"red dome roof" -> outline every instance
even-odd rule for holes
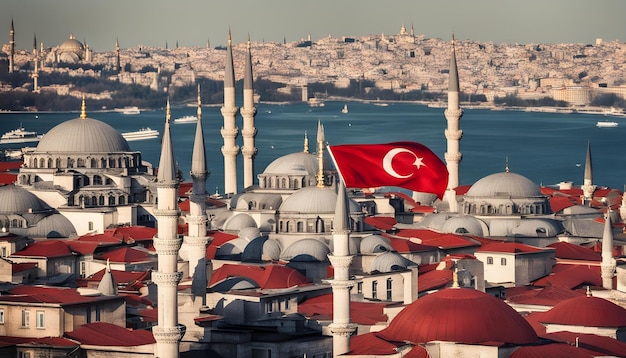
[[[590,296],[582,296],[563,301],[552,308],[543,315],[541,321],[547,323],[581,326],[602,327],[626,327],[626,309],[602,298]]]
[[[457,288],[447,288],[420,298],[403,309],[392,321],[389,326],[380,333],[385,339],[395,341],[407,341],[416,344],[439,340],[443,341],[474,344],[486,342],[498,342],[518,344],[536,343],[537,337],[533,329],[527,321],[512,308],[502,301],[488,294],[473,289]]]

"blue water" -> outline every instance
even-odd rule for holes
[[[466,110],[460,123],[463,134],[460,146],[463,157],[460,167],[460,184],[470,184],[487,175],[504,171],[507,157],[511,171],[525,176],[538,184],[548,185],[571,180],[578,186],[582,183],[587,141],[591,143],[595,184],[622,190],[626,181],[626,160],[623,140],[626,129],[626,118],[609,118],[621,124],[614,128],[597,128],[595,122],[609,119],[600,115],[542,113],[515,111]],[[324,126],[328,144],[361,143],[381,143],[406,140],[419,142],[428,146],[442,158],[447,147],[444,132],[446,122],[442,109],[430,108],[423,105],[392,103],[385,107],[365,103],[349,102],[349,113],[342,115],[341,110],[345,102],[327,102],[324,107],[310,107],[303,103],[283,105],[258,104],[255,124],[257,128],[255,170],[258,175],[276,157],[302,150],[304,133],[308,133],[310,151],[315,151],[318,119]],[[223,157],[221,153],[222,139],[220,133],[223,121],[219,107],[203,107],[203,119],[208,166],[211,173],[207,185],[208,192],[223,191]],[[158,129],[162,134],[165,117],[164,110],[144,111],[138,115],[128,115],[112,112],[95,112],[88,109],[88,116],[106,122],[122,132],[138,130],[143,127]],[[21,123],[26,129],[44,133],[61,122],[78,117],[77,113],[38,113],[38,119],[34,113],[0,113],[0,134],[15,128]],[[175,154],[185,179],[189,179],[195,124],[171,124]],[[142,158],[157,167],[160,153],[160,139],[128,142],[132,149],[142,152]],[[196,107],[172,108],[172,119],[188,115],[195,115]],[[242,161],[239,155],[238,160],[239,173],[238,182],[242,185],[241,173]],[[238,116],[237,125],[242,128],[242,119]],[[237,142],[242,146],[242,139],[240,134]]]

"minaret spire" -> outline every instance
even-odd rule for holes
[[[609,290],[613,289],[613,278],[616,267],[616,261],[613,256],[613,234],[611,220],[611,210],[610,205],[607,201],[607,210],[602,241],[602,250],[601,273],[603,288]]]
[[[243,118],[243,130],[242,128],[243,143],[242,152],[244,165],[243,170],[243,184],[245,189],[253,185],[254,171],[254,158],[257,152],[255,145],[255,138],[257,130],[254,125],[254,121],[257,110],[254,106],[253,74],[252,69],[251,47],[250,36],[248,36],[246,59],[244,73],[243,106],[240,111]]]
[[[237,155],[240,149],[236,142],[236,138],[238,134],[239,130],[236,125],[235,116],[238,110],[235,101],[235,83],[234,68],[232,50],[232,41],[230,29],[228,35],[228,44],[225,65],[224,90],[224,103],[221,109],[224,122],[221,132],[224,142],[222,149],[224,160],[224,174],[225,186],[224,190],[226,194],[237,194]]]
[[[119,73],[120,71],[121,73],[121,67],[120,50],[118,38],[116,38],[115,50],[116,56],[115,71]]]
[[[158,200],[154,214],[157,219],[157,233],[153,241],[158,257],[158,271],[152,273],[152,279],[157,285],[158,324],[152,330],[156,342],[155,355],[161,358],[179,358],[179,345],[186,328],[178,323],[178,285],[183,275],[178,270],[177,260],[182,240],[178,235],[178,220],[179,216],[178,203],[178,181],[176,175],[176,167],[170,131],[170,106],[168,97],[166,109],[166,118],[162,142],[161,153],[158,170],[156,187]]]
[[[317,187],[321,188],[325,187],[324,178],[324,158],[325,138],[324,133],[323,126],[318,119],[317,143],[318,168],[317,181]]]
[[[584,173],[584,177],[583,184],[581,188],[583,192],[583,202],[590,203],[593,198],[593,194],[596,188],[593,182],[592,157],[591,156],[590,144],[588,140],[587,146],[585,166]]]
[[[337,357],[350,350],[350,338],[354,333],[356,329],[355,325],[351,323],[350,306],[350,290],[354,285],[354,281],[350,277],[350,267],[353,257],[349,252],[350,220],[348,210],[348,199],[343,181],[340,181],[338,190],[337,199],[333,224],[333,253],[328,255],[328,257],[334,269],[334,277],[331,282],[333,297],[333,322],[329,325],[329,329],[333,336],[333,356]]]
[[[206,204],[207,196],[206,183],[209,173],[207,170],[206,155],[201,112],[200,85],[198,85],[198,117],[193,148],[191,173],[192,183],[192,193],[190,197],[190,205],[189,214],[185,217],[188,224],[188,235],[184,237],[182,252],[186,250],[189,264],[189,274],[192,279],[192,285],[191,289],[195,305],[197,299],[199,306],[204,306],[206,302],[207,273],[206,264],[206,246],[208,241],[207,232],[207,225]]]
[[[15,41],[14,34],[15,36],[13,17],[11,20],[10,30],[9,33],[10,37],[9,46],[9,57],[8,72],[13,74],[15,65],[14,66],[15,46]]]
[[[304,147],[303,152],[305,153],[309,153],[309,143],[307,133],[307,131],[305,131],[304,136]]]
[[[81,119],[85,119],[87,118],[86,109],[85,99],[85,95],[83,93],[82,97],[81,110],[80,117]]]
[[[456,58],[454,33],[452,36],[452,48],[450,61],[448,97],[448,104],[447,108],[444,112],[447,122],[447,128],[445,131],[445,136],[447,140],[447,152],[444,154],[449,175],[447,189],[444,195],[444,200],[449,204],[449,211],[454,212],[458,212],[458,203],[456,199],[456,193],[454,189],[459,186],[459,163],[462,159],[462,155],[460,151],[460,140],[462,136],[462,131],[459,127],[459,123],[463,113],[459,103],[459,85],[458,72]]]

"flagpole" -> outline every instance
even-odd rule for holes
[[[344,185],[345,187],[345,182],[342,175],[340,169],[339,171],[339,167],[336,162],[333,154],[330,145],[327,145],[326,148],[328,151],[332,161],[333,161],[335,168],[336,169],[338,174],[341,181]]]

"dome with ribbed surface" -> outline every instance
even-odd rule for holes
[[[509,172],[502,172],[489,175],[479,180],[471,186],[466,195],[472,197],[509,197],[518,198],[537,197],[542,196],[539,186],[534,183],[527,178],[521,175]]]
[[[53,210],[46,205],[43,201],[36,196],[25,189],[14,185],[6,185],[0,187],[0,213],[5,214],[17,214],[47,212]]]
[[[293,153],[277,158],[266,167],[263,173],[268,174],[270,173],[275,174],[298,174],[315,176],[318,170],[318,164],[317,155],[312,153],[299,152]]]
[[[536,333],[531,326],[519,313],[502,301],[488,294],[473,289],[461,288],[447,288],[425,296],[414,301],[397,314],[388,327],[380,332],[381,336],[390,341],[409,342],[417,344],[435,341],[441,341],[474,344],[478,344],[486,342],[499,342],[515,344],[528,344],[538,341]]]
[[[60,152],[69,153],[109,153],[130,152],[131,150],[128,143],[116,129],[109,125],[99,120],[88,118],[77,118],[62,123],[56,126],[46,133],[37,146],[36,152],[47,152],[56,153]]]
[[[567,325],[594,327],[626,327],[626,309],[614,303],[602,298],[590,296],[579,296],[561,302],[545,313],[541,317],[541,321],[547,323]]]
[[[310,186],[297,191],[284,200],[284,201],[280,208],[280,212],[320,213],[334,213],[337,199],[337,195],[333,189],[329,187],[322,187]]]
[[[330,252],[330,248],[323,242],[313,239],[304,239],[297,241],[285,249],[280,258],[287,261],[312,262],[325,262],[329,260],[327,256]]]

